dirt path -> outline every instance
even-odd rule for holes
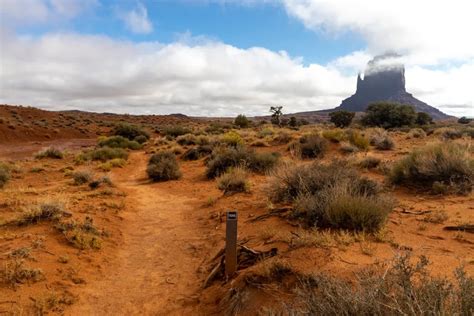
[[[105,273],[102,277],[85,285],[79,301],[72,309],[71,314],[94,315],[183,315],[196,314],[195,306],[198,301],[197,292],[202,282],[197,273],[199,267],[208,256],[206,235],[200,227],[198,222],[192,219],[193,209],[197,201],[189,192],[179,192],[165,183],[149,184],[145,177],[146,156],[142,153],[133,153],[130,158],[127,167],[112,174],[112,181],[127,194],[127,209],[122,215],[124,219],[122,227],[123,243],[118,245],[118,251],[104,269]]]

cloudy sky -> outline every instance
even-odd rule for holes
[[[472,33],[474,29],[473,4],[466,0],[213,0],[0,0],[0,103],[31,105],[48,109],[78,109],[103,112],[167,114],[176,113],[205,116],[216,115],[223,116],[266,114],[270,105],[284,105],[285,112],[309,111],[336,107],[355,91],[357,74],[373,56],[388,51],[402,53],[406,69],[407,90],[416,97],[450,114],[474,116],[474,43]]]

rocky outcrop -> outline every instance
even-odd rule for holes
[[[394,54],[384,54],[386,55],[377,56],[368,63],[363,80],[360,75],[357,76],[357,89],[355,94],[344,100],[336,110],[344,110],[356,112],[364,112],[370,103],[378,101],[388,101],[411,105],[414,107],[417,112],[425,112],[431,115],[435,120],[446,119],[450,117],[437,109],[417,99],[411,94],[406,91],[405,84],[405,69],[403,64],[392,62],[401,56]]]

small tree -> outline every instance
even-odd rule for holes
[[[235,118],[234,123],[235,125],[241,128],[245,128],[249,127],[250,123],[250,122],[246,116],[242,114],[240,114]]]
[[[330,121],[336,125],[336,127],[342,128],[347,127],[351,124],[353,118],[354,118],[355,114],[356,113],[343,110],[341,111],[332,112],[328,115],[330,116]]]
[[[468,118],[464,116],[458,119],[458,123],[463,124],[468,124],[473,120]]]
[[[271,120],[272,124],[277,125],[280,127],[281,127],[281,119],[283,114],[282,110],[283,106],[271,106],[270,109],[272,119]]]
[[[433,118],[427,113],[423,112],[418,112],[417,114],[416,123],[419,125],[428,125],[432,123],[433,122]]]

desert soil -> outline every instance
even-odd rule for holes
[[[94,281],[89,282],[82,295],[80,304],[75,304],[69,314],[106,315],[114,315],[187,314],[192,314],[198,299],[197,292],[203,284],[198,272],[204,259],[209,257],[209,237],[203,234],[204,227],[192,219],[194,205],[199,201],[190,191],[180,190],[165,184],[150,184],[146,177],[145,169],[147,157],[142,153],[135,153],[130,156],[128,167],[113,172],[112,179],[114,184],[127,194],[127,199],[133,207],[121,214],[126,223],[122,229],[123,242],[114,258],[107,267],[107,272]]]

